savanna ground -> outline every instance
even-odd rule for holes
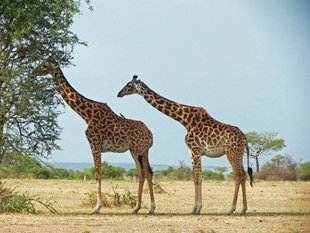
[[[38,195],[44,200],[51,199],[55,201],[54,207],[58,210],[58,214],[53,214],[44,209],[38,214],[0,214],[0,232],[79,232],[83,233],[92,232],[310,232],[310,182],[256,182],[252,189],[247,182],[248,206],[247,217],[239,216],[242,206],[241,196],[239,192],[238,204],[236,212],[232,217],[226,215],[230,208],[234,186],[233,181],[211,182],[203,181],[203,208],[200,216],[193,216],[188,214],[192,210],[194,199],[194,186],[192,181],[161,181],[160,185],[166,193],[156,193],[156,214],[152,216],[147,214],[150,206],[149,195],[146,188],[143,195],[143,206],[138,215],[131,215],[131,207],[101,208],[101,215],[90,215],[92,208],[84,204],[88,197],[88,193],[96,190],[96,181],[51,180],[8,179],[3,181],[7,187],[15,187],[15,191],[27,192],[33,195]],[[128,190],[136,195],[138,183],[134,181],[103,181],[103,192],[126,194]]]

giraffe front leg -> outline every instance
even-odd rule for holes
[[[93,151],[94,162],[95,166],[95,173],[97,184],[97,202],[95,210],[91,213],[94,214],[99,214],[102,206],[101,201],[101,152],[99,151]]]
[[[202,186],[201,167],[201,157],[199,153],[196,153],[196,156],[192,151],[192,161],[194,173],[194,177],[195,193],[195,202],[193,210],[191,213],[191,214],[196,215],[200,215],[200,213],[202,206]]]

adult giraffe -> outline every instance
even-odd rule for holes
[[[244,148],[247,152],[247,163],[251,187],[253,181],[252,170],[249,166],[249,150],[246,137],[238,127],[233,126],[217,121],[208,114],[204,108],[183,105],[167,99],[159,95],[148,87],[148,86],[134,76],[132,80],[118,93],[118,97],[122,97],[128,95],[136,93],[142,96],[150,104],[161,112],[179,122],[186,128],[188,132],[185,138],[185,141],[191,153],[192,164],[194,171],[195,197],[195,203],[192,214],[200,214],[202,206],[202,191],[201,186],[202,182],[201,171],[201,156],[205,155],[212,158],[219,157],[226,154],[234,172],[235,188],[232,206],[228,214],[230,215],[235,211],[240,183],[242,187],[243,201],[243,207],[241,215],[245,215],[247,209],[246,190],[245,184],[246,176],[243,166],[243,160]]]
[[[37,76],[52,75],[53,79],[60,94],[67,104],[85,120],[88,126],[85,133],[91,148],[93,156],[95,168],[95,174],[97,182],[97,202],[96,207],[93,213],[100,213],[101,203],[101,152],[114,152],[121,153],[129,150],[135,162],[139,177],[138,200],[137,204],[132,213],[136,214],[141,207],[142,193],[145,179],[146,177],[149,185],[151,204],[149,214],[153,214],[155,209],[155,205],[152,180],[153,173],[148,161],[148,152],[153,142],[153,137],[151,131],[147,128],[143,122],[124,118],[114,113],[106,103],[98,102],[89,99],[83,96],[74,89],[68,82],[58,64],[54,62],[43,62],[38,68],[33,71],[32,76]]]

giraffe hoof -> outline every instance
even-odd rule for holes
[[[150,215],[154,215],[154,211],[149,211],[148,215],[149,214]]]
[[[93,215],[100,214],[100,210],[97,209],[92,212],[90,213]]]
[[[235,210],[235,208],[234,208],[230,209],[230,210],[227,215],[229,216],[232,215]]]
[[[193,211],[189,214],[194,215],[200,215],[200,211]]]
[[[242,211],[240,214],[240,216],[246,216],[246,211]]]
[[[139,209],[135,209],[130,213],[134,215],[138,213]]]

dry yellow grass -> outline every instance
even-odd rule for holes
[[[148,192],[143,193],[143,206],[138,215],[130,215],[131,207],[113,208],[101,208],[101,215],[89,215],[92,209],[82,204],[87,197],[87,193],[96,189],[96,181],[46,180],[4,180],[7,186],[16,187],[16,191],[25,191],[31,194],[39,195],[43,199],[52,199],[56,201],[54,207],[58,210],[58,214],[51,214],[44,210],[41,214],[34,215],[26,214],[0,214],[0,232],[113,232],[310,232],[310,182],[257,182],[253,188],[247,186],[248,202],[248,210],[246,218],[238,215],[241,210],[241,197],[239,197],[236,214],[229,216],[225,215],[230,208],[234,186],[233,182],[203,182],[203,207],[201,216],[193,216],[189,215],[193,205],[194,197],[194,186],[192,181],[179,182],[173,181],[161,182],[161,186],[166,192],[155,195],[157,207],[154,216],[147,215],[150,204]],[[113,189],[122,194],[128,191],[137,194],[137,181],[103,181],[103,191],[112,193]]]

